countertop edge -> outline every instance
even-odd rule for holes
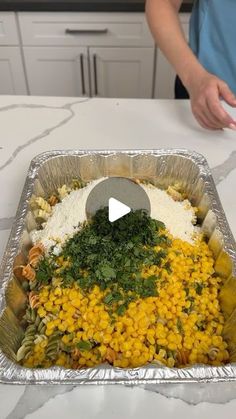
[[[85,2],[71,3],[66,1],[58,4],[50,3],[50,0],[46,4],[39,1],[41,0],[35,2],[29,1],[28,2],[23,0],[22,3],[12,1],[8,4],[0,3],[0,11],[10,11],[19,12],[23,11],[36,12],[71,12],[75,11],[80,12],[144,12],[144,4],[138,3],[119,3],[119,1],[115,2],[99,2],[101,3]],[[192,9],[192,4],[185,4],[181,6],[180,13],[190,13]]]

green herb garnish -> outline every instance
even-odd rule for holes
[[[54,272],[55,266],[52,259],[50,257],[48,258],[43,258],[40,262],[38,270],[36,272],[36,280],[41,284],[46,285],[50,283]]]
[[[204,287],[204,285],[198,282],[195,284],[196,293],[199,295],[203,294],[202,293],[202,291]]]
[[[183,325],[180,319],[178,317],[177,322],[177,328],[180,334],[181,333],[182,334],[184,332]]]
[[[60,255],[66,260],[70,260],[70,265],[61,270],[59,275],[61,279],[62,286],[69,287],[75,280],[84,292],[89,292],[96,284],[102,290],[110,289],[103,302],[121,315],[127,307],[129,299],[134,300],[140,297],[144,298],[158,295],[157,288],[158,277],[154,275],[144,279],[141,274],[143,268],[148,268],[152,265],[162,266],[167,254],[167,250],[170,243],[169,239],[163,232],[164,224],[149,217],[145,211],[141,210],[131,212],[113,223],[109,222],[108,215],[108,208],[103,208],[96,213],[90,222],[84,225],[64,246]],[[51,255],[40,262],[37,271],[37,280],[49,284],[56,268],[56,256]],[[162,249],[157,251],[153,248],[157,245],[161,245]],[[166,262],[165,268],[170,272],[170,265]],[[118,301],[122,303],[117,308]]]

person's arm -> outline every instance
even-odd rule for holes
[[[236,129],[236,121],[221,107],[220,96],[231,106],[236,106],[236,99],[234,95],[230,90],[226,83],[204,69],[195,56],[186,41],[182,30],[179,18],[179,10],[183,0],[146,0],[146,13],[149,25],[156,42],[176,71],[188,91],[190,96],[193,114],[203,128],[214,129],[221,129],[227,127]]]

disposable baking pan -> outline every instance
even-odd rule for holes
[[[160,150],[138,150],[60,151],[52,151],[46,152],[34,158],[31,162],[13,226],[0,268],[0,382],[16,384],[109,384],[121,383],[128,384],[227,381],[236,380],[236,311],[236,246],[219,199],[208,165],[204,157],[192,151],[173,149],[162,149]],[[224,337],[228,341],[231,358],[230,364],[220,367],[215,367],[203,365],[196,365],[180,369],[149,365],[133,369],[122,369],[104,365],[94,368],[74,370],[55,367],[44,369],[28,369],[17,364],[15,355],[20,345],[23,333],[19,320],[19,315],[25,310],[26,296],[17,279],[13,277],[13,264],[20,251],[26,252],[31,243],[29,233],[35,226],[34,220],[29,208],[29,200],[33,193],[40,196],[47,196],[58,187],[76,177],[89,181],[104,176],[120,176],[136,178],[150,181],[160,187],[164,188],[171,184],[178,182],[193,205],[199,208],[198,219],[209,240],[209,244],[214,253],[216,272],[223,277],[223,286],[220,294],[221,304],[226,320],[224,331]]]

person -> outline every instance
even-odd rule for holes
[[[146,14],[149,25],[156,42],[174,68],[178,75],[175,87],[176,98],[190,98],[192,111],[199,124],[203,127],[212,130],[227,128],[236,129],[236,120],[223,108],[222,99],[232,107],[236,107],[236,26],[235,22],[236,14],[236,0],[195,0],[190,22],[190,37],[189,46],[186,41],[182,30],[179,18],[179,11],[183,0],[146,0]]]

